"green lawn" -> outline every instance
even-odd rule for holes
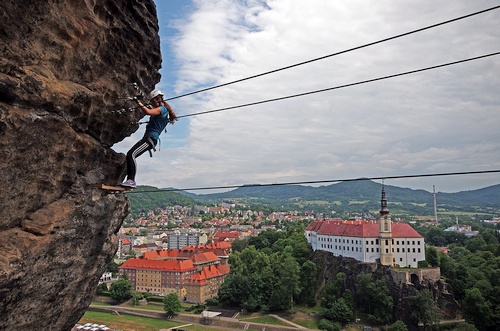
[[[181,323],[164,320],[128,315],[115,315],[110,313],[87,311],[79,322],[79,324],[92,323],[103,324],[112,329],[119,329],[125,331],[156,331],[160,329],[166,329],[182,325]]]
[[[261,315],[263,316],[259,316],[242,318],[241,317],[240,321],[246,321],[256,323],[266,324],[275,325],[289,325],[279,320],[274,317],[266,315]]]

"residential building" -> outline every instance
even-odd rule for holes
[[[223,254],[227,254],[225,245],[202,245],[185,247],[181,250],[161,250],[145,252],[141,258],[128,259],[119,269],[120,277],[126,276],[132,284],[135,291],[146,292],[159,295],[164,295],[175,292],[182,300],[195,303],[203,303],[206,299],[216,296],[219,288],[229,271],[229,267],[226,262],[228,258]],[[222,254],[225,259],[219,258],[215,253]]]
[[[306,237],[313,250],[320,250],[330,252],[336,256],[350,257],[363,262],[374,262],[378,260],[384,265],[417,268],[419,261],[425,260],[425,245],[423,237],[407,223],[392,222],[387,205],[387,201],[384,188],[382,190],[381,209],[378,221],[356,220],[344,220],[338,219],[313,221],[305,230]]]
[[[134,245],[132,248],[132,249],[137,257],[141,256],[142,255],[146,252],[158,250],[160,248],[154,243],[145,243],[147,244]]]
[[[127,238],[123,237],[119,239],[119,243],[118,248],[116,255],[120,258],[129,255],[132,248],[132,244],[130,240]]]
[[[217,296],[220,287],[226,275],[229,274],[229,266],[226,264],[220,264],[218,265],[204,266],[201,271],[190,278],[186,284],[186,301],[194,303],[204,303],[208,299]]]
[[[215,243],[225,241],[231,242],[235,240],[235,239],[239,239],[240,234],[239,233],[238,231],[217,231],[213,236],[213,242]]]
[[[470,238],[479,234],[479,231],[473,231],[471,226],[467,225],[462,225],[458,223],[458,219],[457,219],[455,224],[448,228],[443,231],[450,232],[456,232],[461,233]]]
[[[174,292],[181,298],[185,297],[186,293],[185,285],[190,278],[198,271],[191,260],[152,260],[137,258],[131,258],[124,262],[119,268],[120,278],[126,275],[128,280],[132,285],[135,291],[144,292],[160,295],[165,295]]]
[[[175,230],[168,232],[168,249],[179,249],[185,246],[188,246],[202,244],[207,242],[207,235],[203,232],[195,230],[185,231]]]

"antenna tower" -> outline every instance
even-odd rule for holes
[[[437,208],[436,194],[435,187],[435,185],[434,184],[433,187],[433,193],[434,205],[434,209],[435,225],[439,224],[438,223]]]

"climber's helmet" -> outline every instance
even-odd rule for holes
[[[154,90],[150,92],[149,97],[149,99],[150,101],[155,98],[159,96],[160,96],[164,97],[162,96],[164,95],[162,91],[158,89],[154,89]]]

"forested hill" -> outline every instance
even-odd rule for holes
[[[192,206],[196,204],[196,201],[192,198],[184,194],[177,192],[164,191],[158,188],[150,186],[139,186],[138,188],[127,194],[128,197],[131,203],[131,209],[132,215],[136,216],[141,212],[146,212],[150,210],[155,210],[158,208],[164,208],[177,205],[188,206]]]
[[[242,203],[268,205],[278,210],[293,209],[335,210],[339,212],[376,210],[380,209],[381,184],[368,180],[359,180],[350,182],[343,182],[326,186],[315,187],[296,185],[270,186],[244,186],[228,192],[211,194],[194,194],[186,192],[158,192],[156,187],[142,186],[128,195],[131,201],[134,214],[141,210],[152,210],[174,205],[217,204],[224,200],[236,200]],[[437,207],[449,211],[490,212],[498,211],[500,207],[500,184],[476,190],[453,193],[437,193]],[[388,185],[384,185],[391,211],[395,213],[405,213],[414,215],[433,214],[434,201],[432,192],[417,190]]]
[[[310,200],[339,201],[368,200],[379,203],[382,186],[378,183],[368,180],[357,180],[359,181],[343,182],[326,186],[314,187],[297,185],[277,186],[244,186],[228,192],[222,193],[202,195],[189,195],[195,199],[200,200],[245,199],[253,199],[275,201],[288,201],[292,199]],[[438,204],[444,204],[460,206],[469,206],[498,207],[500,203],[500,184],[476,190],[453,193],[437,193],[438,200]],[[416,190],[389,185],[385,185],[385,190],[390,202],[404,202],[416,204],[424,204],[433,203],[433,193],[423,190]]]

